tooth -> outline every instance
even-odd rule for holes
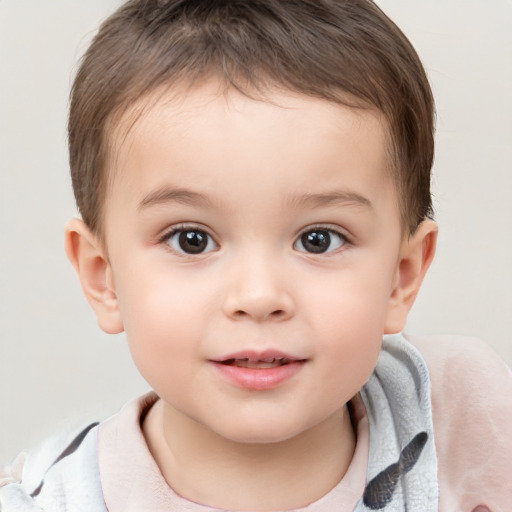
[[[263,362],[263,361],[259,363],[258,368],[265,369],[274,368],[278,365],[275,364],[275,362]]]
[[[265,358],[260,360],[263,362],[268,363],[273,363],[275,360],[275,358]]]

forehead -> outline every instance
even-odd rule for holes
[[[387,123],[380,113],[368,108],[354,108],[288,91],[271,91],[264,95],[246,95],[234,90],[227,90],[214,81],[176,92],[159,91],[140,101],[122,116],[113,133],[110,172],[110,195],[122,192],[139,201],[154,190],[164,186],[185,187],[198,184],[211,194],[222,193],[223,177],[230,183],[249,190],[263,189],[270,184],[263,176],[268,170],[276,185],[280,176],[289,195],[311,185],[312,178],[318,193],[343,185],[347,190],[362,187],[378,201],[383,183],[389,185],[391,172]],[[338,178],[331,173],[334,166],[340,168],[338,183],[329,183]]]
[[[302,117],[307,116],[306,121],[317,120],[343,124],[350,122],[371,124],[379,127],[387,141],[391,142],[389,124],[383,113],[370,104],[361,99],[342,91],[332,95],[340,100],[337,102],[276,86],[256,90],[251,85],[247,88],[234,88],[223,79],[212,75],[194,85],[185,80],[166,86],[162,86],[138,99],[125,108],[121,108],[108,123],[106,133],[110,143],[110,149],[115,152],[138,126],[136,137],[143,130],[162,121],[185,122],[204,124],[201,115],[207,111],[220,119],[227,116],[232,121],[245,116],[258,104],[260,112],[276,116],[281,112]],[[141,123],[145,126],[140,128]]]

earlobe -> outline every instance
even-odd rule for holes
[[[415,300],[427,271],[431,264],[435,254],[438,230],[437,224],[431,220],[424,220],[413,234],[403,242],[400,258],[397,268],[395,285],[390,298],[384,333],[390,334],[402,331],[405,325],[408,314]]]
[[[116,334],[124,330],[110,265],[104,249],[98,238],[94,235],[81,219],[72,219],[65,227],[65,246],[67,255],[78,275],[84,293],[89,303],[95,312],[99,326],[106,332],[110,334]]]

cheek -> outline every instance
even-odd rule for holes
[[[380,351],[390,291],[389,279],[384,278],[377,273],[367,272],[359,276],[353,274],[349,277],[342,275],[321,287],[317,288],[317,292],[311,293],[308,298],[309,314],[315,313],[315,318],[310,317],[317,339],[319,351],[324,354],[325,375],[329,376],[330,382],[328,387],[337,393],[341,393],[345,398],[350,399],[368,379],[374,368]]]
[[[127,323],[127,330],[133,330],[141,327],[145,330],[149,329],[158,332],[164,332],[169,328],[175,329],[181,326],[187,327],[196,322],[203,307],[204,303],[208,302],[208,287],[194,279],[186,272],[173,271],[167,263],[153,260],[145,263],[134,261],[128,268],[124,268],[120,280],[122,287],[119,291],[118,297],[122,315]]]
[[[340,321],[330,333],[326,333],[323,340],[323,351],[327,357],[324,360],[324,366],[321,373],[325,376],[327,382],[324,382],[324,390],[328,390],[332,400],[336,403],[341,400],[341,403],[345,403],[355,395],[368,380],[374,369],[379,355],[382,342],[381,328],[375,325],[370,325],[367,318],[345,317],[340,316]]]
[[[147,378],[149,374],[168,371],[169,367],[177,367],[179,371],[185,371],[191,359],[191,354],[201,354],[201,335],[204,330],[206,304],[210,302],[206,296],[209,287],[195,286],[186,279],[170,275],[155,265],[151,270],[138,274],[132,273],[124,276],[123,286],[118,295],[119,304],[124,321],[125,331],[133,358],[141,373]]]
[[[383,333],[384,321],[392,290],[392,272],[376,265],[362,265],[358,268],[350,268],[334,275],[330,274],[318,274],[314,277],[306,288],[308,293],[304,296],[307,303],[304,307],[307,316],[310,312],[316,316],[315,322],[319,331],[328,333],[336,330],[341,334],[358,337],[358,334],[368,333],[372,332],[380,337]]]

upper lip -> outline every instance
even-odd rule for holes
[[[240,360],[263,361],[270,361],[276,359],[283,359],[289,362],[300,361],[304,361],[305,359],[277,350],[269,349],[264,351],[246,350],[232,353],[216,358],[211,359],[211,361],[220,363],[232,360]]]

